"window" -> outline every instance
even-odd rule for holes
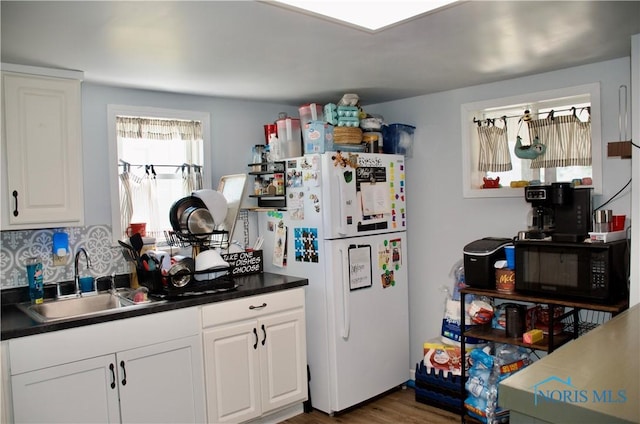
[[[155,237],[160,244],[164,241],[164,230],[172,230],[168,211],[175,201],[200,188],[210,188],[211,172],[205,159],[209,150],[209,117],[207,113],[109,105],[108,109],[109,141],[111,177],[112,221],[114,239],[125,239],[128,223],[143,222],[147,223],[147,236]]]
[[[601,149],[599,91],[599,84],[591,84],[582,86],[462,105],[463,151],[463,191],[465,197],[522,197],[522,185],[535,180],[545,185],[555,182],[580,180],[581,184],[593,187],[596,194],[601,194]],[[493,184],[499,184],[499,188],[482,188]]]

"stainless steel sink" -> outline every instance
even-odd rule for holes
[[[109,314],[127,310],[147,307],[150,305],[165,302],[165,300],[156,300],[152,299],[143,303],[135,303],[130,298],[131,290],[125,289],[121,289],[114,294],[107,292],[66,299],[56,300],[48,300],[41,304],[32,304],[29,302],[18,304],[18,308],[34,319],[39,322],[48,322],[67,319],[82,318],[93,316]]]

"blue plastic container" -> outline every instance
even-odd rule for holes
[[[413,149],[415,127],[407,124],[394,123],[382,127],[383,137],[383,152],[390,154],[401,154],[407,157],[412,157]]]
[[[82,292],[92,292],[95,290],[94,287],[94,278],[91,276],[84,276],[79,279],[80,287]]]

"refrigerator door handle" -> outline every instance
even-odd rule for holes
[[[343,324],[341,334],[342,338],[346,340],[349,338],[350,328],[350,318],[349,295],[349,284],[348,265],[345,261],[345,255],[343,250],[339,249],[342,264],[342,283],[343,309],[342,313],[343,317]]]
[[[335,173],[336,180],[338,187],[338,200],[339,208],[338,206],[339,218],[339,224],[337,230],[338,234],[342,235],[346,235],[348,233],[344,227],[344,221],[346,218],[346,214],[344,210],[344,203],[345,199],[344,188],[344,184],[339,173]]]

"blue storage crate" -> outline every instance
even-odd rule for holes
[[[458,414],[461,414],[463,410],[463,400],[459,398],[454,397],[432,390],[416,387],[415,394],[416,401],[422,403],[439,408]]]
[[[464,409],[464,400],[467,393],[463,390],[462,377],[451,373],[446,374],[441,370],[425,367],[423,360],[416,365],[415,382],[415,395],[416,401],[460,414]]]
[[[416,371],[415,375],[417,387],[430,388],[449,392],[454,395],[462,395],[462,377],[451,373],[445,373],[444,371],[426,367],[423,360],[416,367]]]

